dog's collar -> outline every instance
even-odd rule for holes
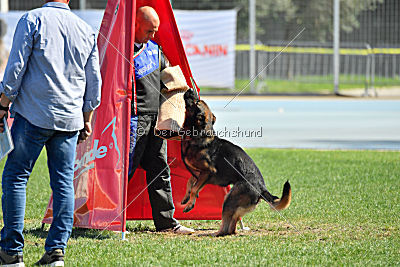
[[[182,136],[181,141],[188,141],[193,139],[191,137],[186,135],[182,135],[181,138]]]
[[[191,141],[196,142],[196,140],[205,139],[203,138],[211,139],[205,142],[203,141],[200,146],[197,142],[195,145],[198,146],[205,147],[209,147],[212,142],[214,141],[217,136],[215,135],[211,136],[213,137],[204,137],[198,138],[200,137],[194,138],[190,136],[182,136],[181,142],[182,141],[190,142]]]

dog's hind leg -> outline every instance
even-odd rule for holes
[[[238,207],[237,199],[239,195],[240,189],[236,186],[234,186],[226,196],[225,199],[223,206],[222,217],[221,225],[219,230],[216,234],[216,236],[224,236],[230,234],[232,226],[235,222],[234,216],[235,212]]]
[[[221,236],[228,235],[237,233],[236,232],[237,221],[247,213],[251,211],[256,207],[257,201],[257,196],[250,190],[242,184],[240,185],[235,185],[231,190],[227,196],[224,202],[222,216],[222,221],[220,229],[216,236]]]
[[[229,234],[229,226],[231,225],[234,212],[230,210],[223,210],[222,217],[221,225],[219,231],[214,235],[218,237],[220,236],[224,236]]]
[[[188,181],[187,183],[185,196],[184,197],[181,202],[182,205],[186,204],[189,200],[190,199],[190,195],[191,191],[197,180],[194,176],[191,176]]]

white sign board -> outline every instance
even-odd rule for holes
[[[2,14],[0,11],[0,18],[6,22],[7,26],[7,31],[3,39],[4,44],[10,51],[12,44],[13,37],[15,29],[19,20],[26,11],[10,11]],[[92,26],[96,33],[99,31],[104,11],[100,10],[87,10],[83,11],[79,10],[73,10],[73,12],[91,26]]]
[[[174,10],[175,17],[194,78],[199,86],[226,88],[234,88],[235,78],[235,56],[236,34],[236,26],[237,10],[211,11],[194,11]]]

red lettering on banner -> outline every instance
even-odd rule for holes
[[[194,56],[198,55],[203,56],[214,56],[212,57],[227,56],[228,54],[228,45],[215,44],[199,46],[195,44],[186,44],[185,47],[186,54],[189,56]]]
[[[194,35],[194,33],[190,31],[186,30],[181,30],[180,33],[181,39],[186,42],[190,41],[190,40]]]

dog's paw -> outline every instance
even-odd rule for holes
[[[192,210],[194,206],[186,206],[183,211],[185,213],[186,213]]]
[[[186,205],[183,211],[185,213],[186,213],[192,210],[194,207],[195,202],[192,203],[187,205]]]
[[[214,233],[213,232],[212,236],[217,237],[222,237],[228,235],[228,233],[227,232],[223,232],[219,231]]]
[[[211,233],[210,236],[215,237],[217,237],[218,232],[213,232],[215,233]]]
[[[187,204],[190,198],[190,195],[186,196],[185,196],[183,200],[181,202],[182,206],[183,205]]]

